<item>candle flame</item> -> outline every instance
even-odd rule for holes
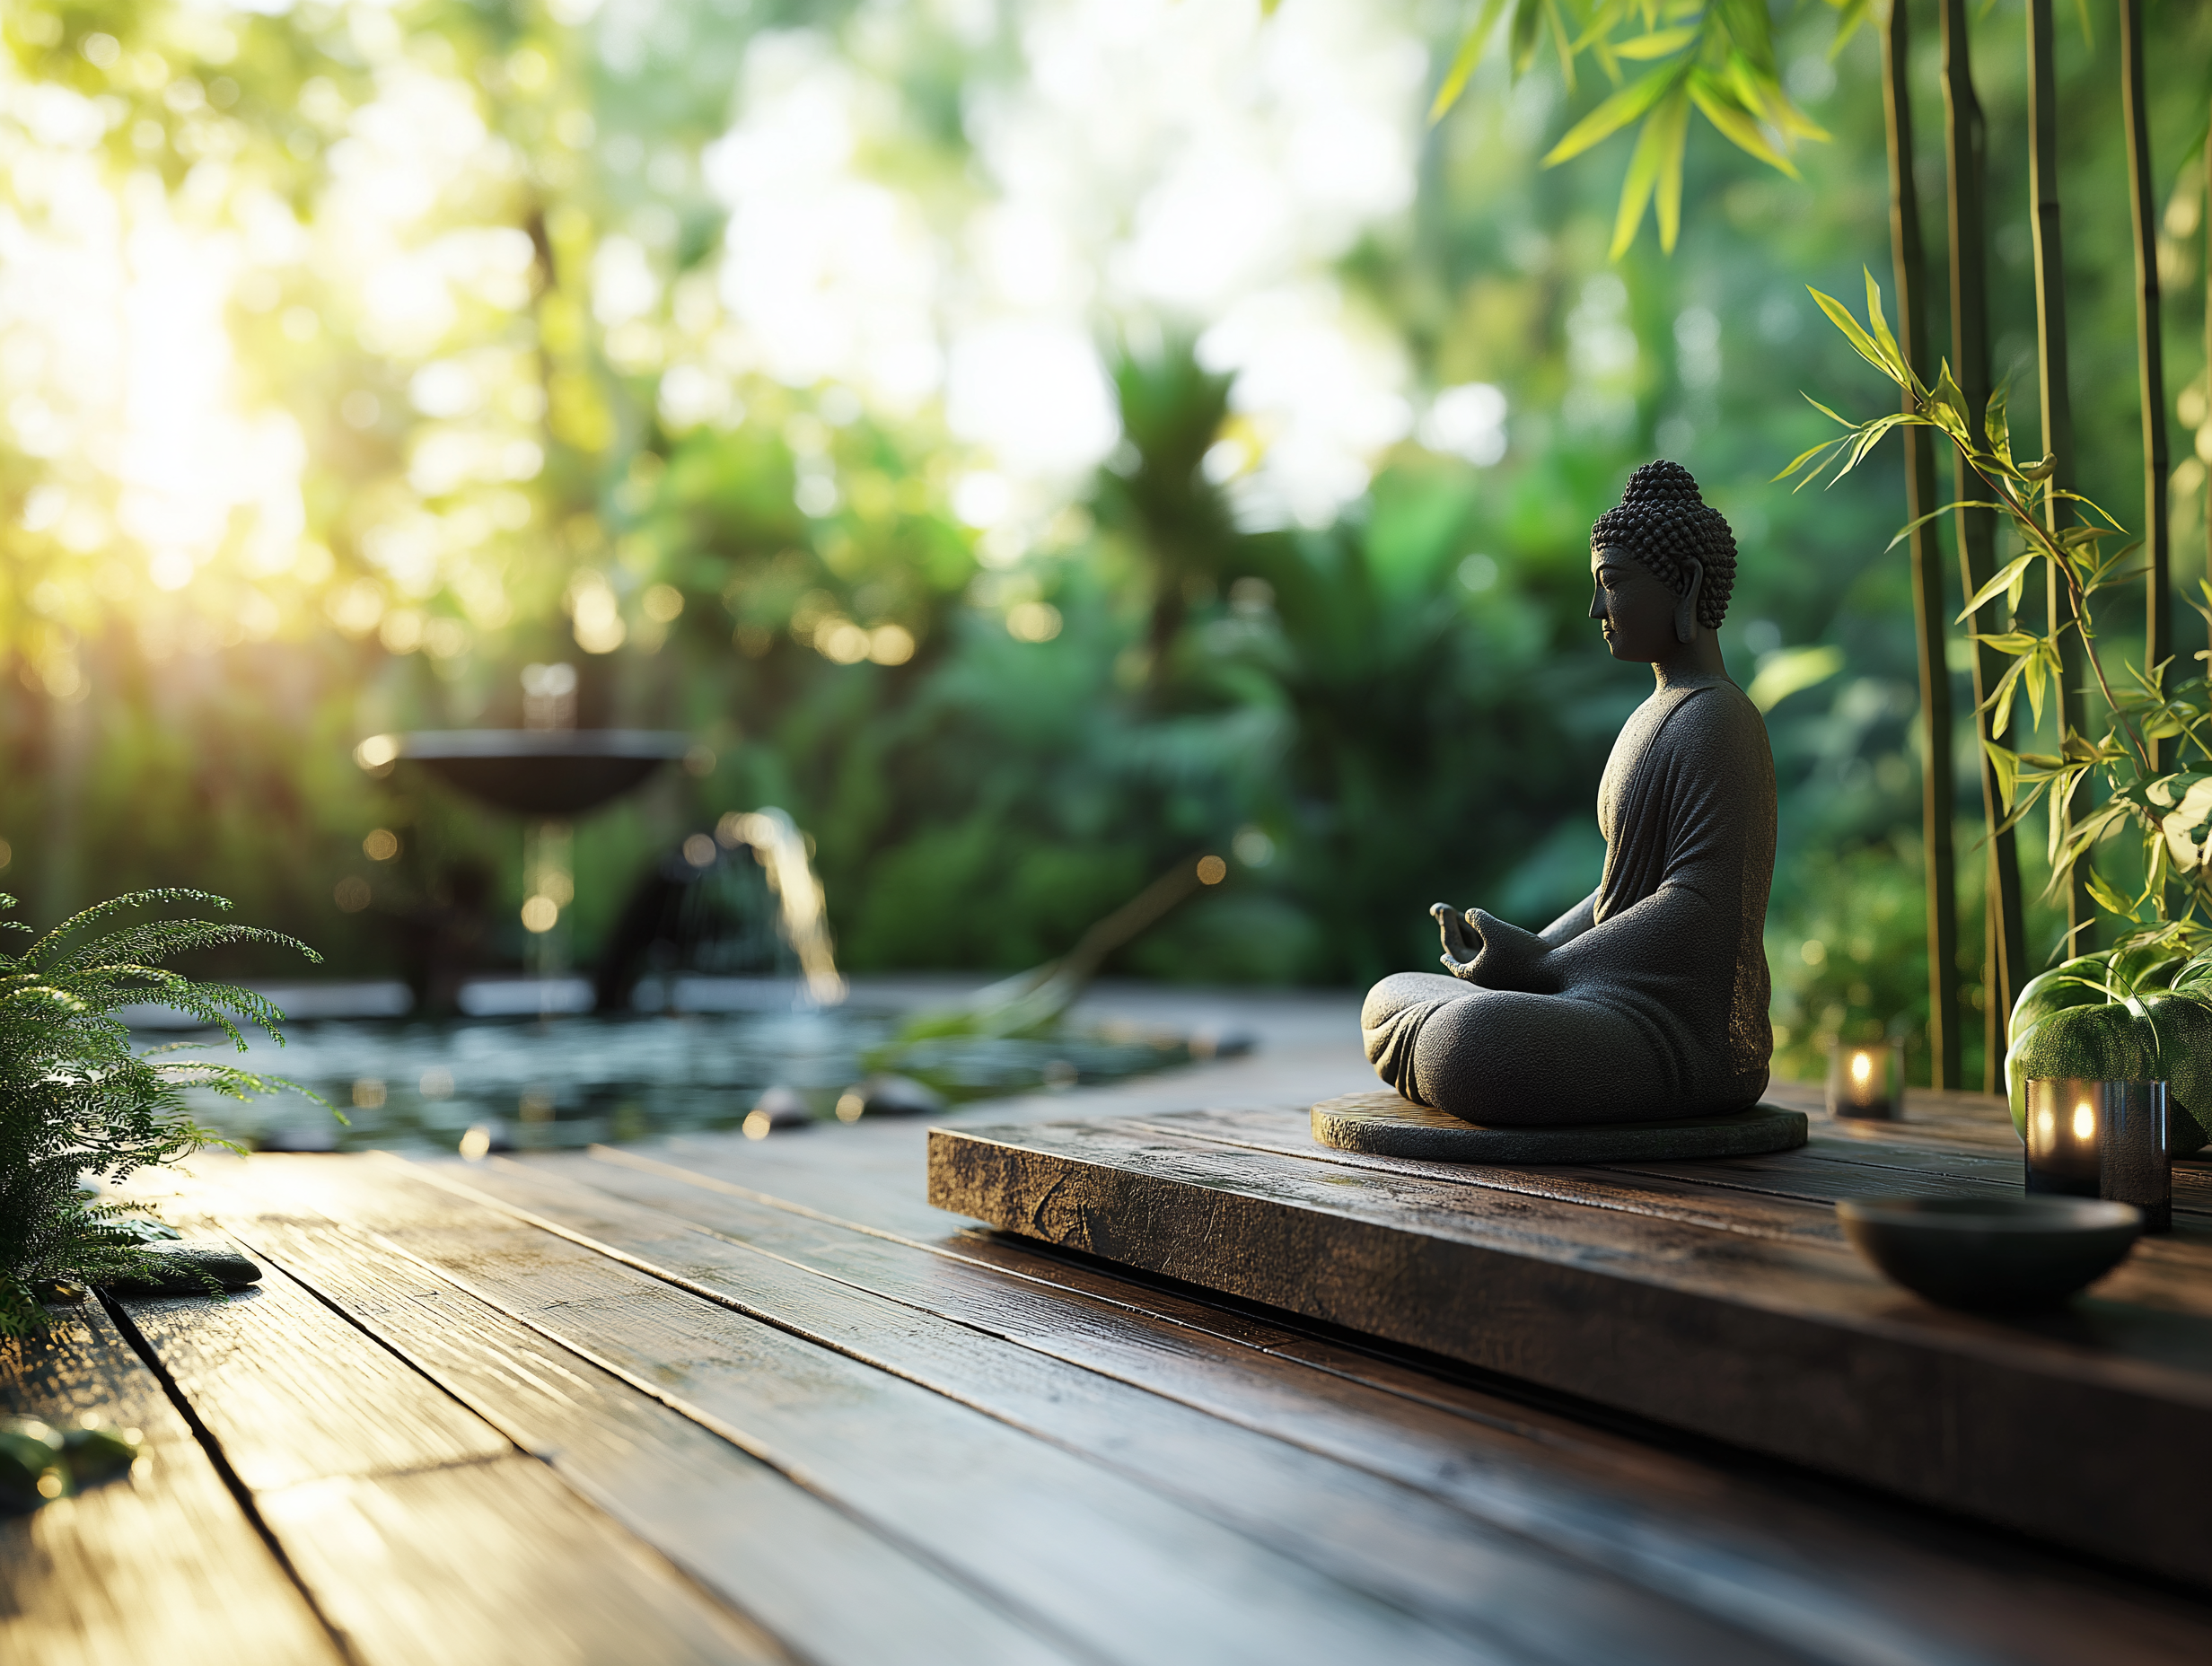
[[[1849,1067],[1855,1082],[1863,1086],[1870,1080],[1874,1062],[1869,1053],[1858,1052],[1852,1056]]]
[[[2091,1105],[2085,1100],[2077,1105],[2074,1112],[2072,1127],[2075,1137],[2078,1140],[2087,1140],[2094,1136],[2096,1129],[2095,1114]]]

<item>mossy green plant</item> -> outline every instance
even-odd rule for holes
[[[133,892],[75,915],[13,956],[0,951],[0,1336],[35,1335],[49,1324],[40,1287],[66,1283],[91,1285],[146,1271],[156,1255],[126,1217],[144,1211],[92,1199],[80,1187],[86,1173],[111,1182],[207,1146],[241,1149],[195,1119],[184,1098],[189,1088],[241,1099],[297,1085],[206,1058],[176,1057],[201,1046],[191,1042],[137,1051],[118,1009],[151,1003],[184,1012],[222,1032],[241,1052],[248,1046],[240,1022],[260,1029],[281,1046],[281,1013],[263,996],[233,985],[201,982],[159,964],[192,951],[244,943],[274,944],[320,960],[307,945],[278,933],[204,918],[115,924],[121,916],[183,905],[225,911],[231,904],[206,892],[169,889]],[[29,933],[14,921],[0,921],[0,929]],[[14,899],[0,895],[0,910],[13,910]]]

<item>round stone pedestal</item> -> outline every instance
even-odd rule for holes
[[[1422,1160],[1501,1164],[1558,1164],[1751,1155],[1793,1149],[1806,1143],[1809,1124],[1804,1114],[1763,1104],[1732,1115],[1652,1122],[1623,1122],[1571,1127],[1505,1127],[1480,1126],[1418,1105],[1388,1090],[1335,1098],[1311,1108],[1313,1137],[1321,1144],[1346,1151]]]

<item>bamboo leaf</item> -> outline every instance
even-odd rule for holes
[[[1647,127],[1657,131],[1661,149],[1655,205],[1663,252],[1671,255],[1675,248],[1680,226],[1684,156],[1690,103],[1685,89],[1678,87],[1648,119]]]
[[[2009,729],[2012,707],[2027,661],[2023,659],[2014,659],[2010,664],[1984,706],[1993,708],[1990,723],[1990,732],[1993,735],[2006,733]]]
[[[1500,16],[1506,0],[1485,0],[1476,22],[1464,35],[1431,106],[1427,118],[1432,125],[1438,121],[1451,110],[1462,92]]]
[[[1668,56],[1697,40],[1701,31],[1697,26],[1682,26],[1655,31],[1611,48],[1616,57],[1638,61],[1646,61]]]
[[[1997,595],[2008,590],[2016,577],[2039,557],[2035,552],[2032,551],[2014,559],[1980,587],[1953,622],[1963,623]]]
[[[1800,177],[1795,164],[1769,144],[1753,114],[1743,107],[1734,92],[1701,67],[1691,74],[1690,89],[1698,108],[1714,127],[1738,147],[1794,179]]]
[[[1573,49],[1578,53],[1608,40],[1611,33],[1634,17],[1644,15],[1644,10],[1636,0],[1602,0],[1590,10],[1583,31],[1573,42]],[[1657,28],[1657,20],[1646,15],[1644,26],[1647,34]]]
[[[2000,383],[1992,391],[1985,408],[1984,431],[1997,457],[2003,462],[2008,473],[2013,471],[2009,431],[2006,415],[2006,392]]]
[[[1967,430],[1968,415],[1964,397],[1953,375],[1946,359],[1940,365],[1938,380],[1930,392],[1930,402],[1950,415],[1956,425],[1945,424],[1945,428],[1962,441]]]
[[[1895,380],[1874,340],[1843,305],[1821,291],[1808,287],[1808,291],[1824,312],[1865,360],[1892,379]]]
[[[1802,452],[1773,478],[1778,480],[1786,478],[1796,472],[1811,460],[1832,450],[1843,442],[1838,440],[1830,440],[1815,445]]]
[[[2086,872],[2085,888],[2094,901],[2108,913],[2125,918],[2135,918],[2133,908],[2100,875],[2091,869]]]
[[[2011,656],[2030,653],[2042,640],[2028,632],[2015,630],[1993,634],[1972,634],[1970,639]]]
[[[1516,79],[1532,66],[1539,41],[1543,20],[1543,0],[1517,0],[1510,28],[1509,45],[1512,73]]]
[[[1619,260],[1631,245],[1654,189],[1661,180],[1670,155],[1670,127],[1663,107],[1646,121],[1640,132],[1622,188],[1609,259]],[[1672,153],[1678,171],[1680,166],[1679,122],[1672,128],[1676,143]],[[1676,210],[1679,216],[1679,194],[1676,198]],[[1675,183],[1679,193],[1679,172]]]
[[[1830,136],[1791,101],[1773,66],[1761,69],[1738,52],[1730,52],[1721,69],[1722,79],[1734,91],[1738,103],[1782,136],[1786,145],[1796,137],[1825,142]]]
[[[1903,381],[1908,370],[1902,353],[1886,321],[1882,303],[1882,293],[1869,268],[1862,267],[1865,285],[1868,324],[1872,335],[1891,368],[1892,379]]]
[[[1710,13],[1717,22],[1733,46],[1753,66],[1771,77],[1777,71],[1767,0],[1708,0]]]
[[[1997,781],[2003,803],[2010,811],[2016,792],[2019,770],[2019,758],[2017,754],[1991,740],[1984,740],[1982,744]]]
[[[1839,13],[1836,35],[1829,49],[1828,56],[1831,62],[1839,57],[1859,29],[1867,20],[1869,13],[1869,0],[1830,0]],[[2080,0],[2085,6],[2087,0]]]
[[[1565,89],[1571,95],[1576,90],[1575,55],[1565,17],[1557,0],[1546,0],[1546,14],[1551,26],[1556,48],[1559,59]]]
[[[1943,505],[1914,519],[1900,530],[1885,548],[1885,553],[1907,539],[1918,527],[1962,509],[1976,508],[2001,510],[2002,505],[1979,500],[1962,500]],[[1839,444],[1842,441],[1830,441],[1830,445]]]
[[[2042,709],[2047,675],[2047,668],[2041,654],[2032,652],[2022,659],[2033,724],[2039,728],[2042,720]]]
[[[1574,126],[1543,159],[1542,166],[1554,166],[1581,153],[1646,114],[1683,74],[1679,66],[1663,66],[1610,98]]]

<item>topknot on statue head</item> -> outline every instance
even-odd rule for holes
[[[1687,590],[1690,580],[1688,559],[1700,563],[1703,577],[1697,609],[1699,623],[1717,630],[1725,617],[1735,572],[1735,542],[1726,520],[1703,502],[1694,478],[1681,465],[1661,459],[1638,467],[1630,477],[1620,505],[1602,515],[1593,527],[1591,547],[1613,548],[1633,556],[1679,594]]]

